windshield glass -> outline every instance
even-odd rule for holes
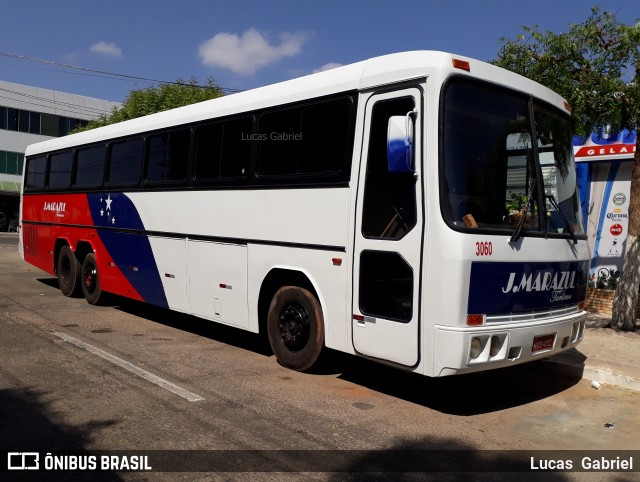
[[[576,234],[584,234],[573,155],[572,136],[569,123],[569,119],[544,106],[534,105],[534,114],[536,122],[536,133],[538,138],[539,154],[543,177],[548,225],[548,231],[562,233],[568,230],[567,222]]]
[[[541,233],[545,224],[549,233],[569,233],[566,223],[546,195],[552,195],[576,234],[583,233],[572,153],[571,137],[568,118],[546,106],[536,105],[534,109],[538,139],[537,151],[532,148],[533,128],[530,116],[529,97],[496,86],[462,78],[449,80],[444,93],[441,132],[442,211],[445,218],[454,228],[463,230],[488,229],[512,233],[519,228],[524,233]],[[544,185],[545,205],[541,210],[539,205],[540,191]],[[538,162],[542,170],[542,179],[538,179],[539,173]]]

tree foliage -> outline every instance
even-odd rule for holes
[[[592,8],[590,16],[582,23],[570,25],[568,32],[560,33],[540,30],[539,26],[523,27],[524,33],[515,39],[501,38],[498,58],[492,63],[532,79],[552,89],[564,97],[571,104],[574,133],[585,137],[602,126],[610,125],[613,130],[637,129],[640,125],[640,24],[626,25],[619,21],[614,14]],[[634,159],[629,206],[629,222],[623,271],[616,294],[611,327],[627,330],[635,330],[635,310],[640,282],[640,135],[637,135],[636,153]]]
[[[86,130],[132,119],[154,113],[203,101],[219,97],[223,95],[222,89],[216,84],[212,78],[208,78],[204,86],[199,85],[195,77],[191,77],[188,81],[178,78],[175,83],[164,83],[146,88],[130,91],[121,106],[114,108],[111,114],[103,116],[89,122],[87,126],[76,131]]]
[[[640,66],[640,27],[622,24],[613,14],[593,8],[590,16],[583,23],[570,25],[567,33],[555,33],[547,30],[542,32],[537,25],[531,27],[523,26],[524,33],[515,39],[501,38],[498,57],[493,63],[539,82],[560,94],[571,104],[575,134],[586,136],[606,123],[615,128],[634,128],[640,115],[640,94],[635,77]]]

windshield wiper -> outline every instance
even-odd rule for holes
[[[525,203],[523,207],[523,211],[522,215],[514,232],[510,239],[510,243],[515,243],[520,239],[521,235],[525,222],[528,210],[531,203],[535,185],[536,183],[536,177],[531,177],[529,181],[529,185],[526,192],[526,199]]]
[[[550,201],[552,205],[556,210],[565,224],[567,228],[574,245],[578,243],[576,236],[570,223],[561,210],[553,194],[546,194],[546,198]]]

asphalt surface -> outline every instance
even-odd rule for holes
[[[461,450],[469,467],[480,467],[486,460],[505,467],[523,457],[519,451],[614,450],[640,450],[638,434],[640,393],[603,380],[599,391],[586,379],[594,365],[590,360],[628,365],[634,364],[637,334],[615,333],[590,321],[583,343],[568,355],[573,359],[534,363],[467,376],[430,379],[343,354],[331,353],[323,370],[308,375],[279,367],[264,341],[255,335],[139,303],[116,300],[105,306],[91,307],[82,299],[65,298],[59,292],[56,279],[21,261],[15,250],[16,236],[0,233],[0,449],[7,451],[70,452],[76,454],[91,454],[106,450],[154,452],[156,464],[178,454],[196,464],[195,451],[206,451],[206,456],[232,452],[236,473],[133,473],[116,470],[90,474],[83,480],[257,480],[348,480],[352,470],[375,461],[379,450],[426,455],[445,449]],[[283,458],[290,470],[317,459],[348,455],[339,474],[271,472],[272,468],[244,473],[252,457],[265,451]],[[543,480],[630,480],[627,474],[553,473]],[[450,472],[430,479],[421,474],[403,475],[395,480],[470,480]],[[48,478],[37,472],[28,480],[80,480],[64,472]],[[352,480],[389,480],[390,473],[366,473]],[[482,473],[471,480],[514,480]],[[0,480],[19,480],[13,474],[0,473]],[[614,358],[619,350],[627,350],[627,358]],[[171,451],[157,459],[159,450]]]

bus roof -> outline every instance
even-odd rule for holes
[[[535,96],[561,108],[565,105],[562,98],[549,89],[527,78],[481,61],[458,55],[434,51],[413,51],[390,54],[294,79],[161,112],[83,132],[32,144],[26,150],[26,157],[38,154],[135,134],[226,116],[343,92],[368,89],[394,83],[431,76],[443,80],[454,73],[471,75],[476,78],[507,86]],[[469,62],[470,72],[453,66],[453,58]]]

